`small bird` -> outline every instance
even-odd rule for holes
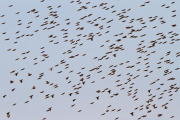
[[[134,112],[129,113],[133,116],[134,116]]]
[[[52,67],[48,69],[51,71],[54,69]]]
[[[5,113],[7,114],[7,118],[10,118],[10,112]]]

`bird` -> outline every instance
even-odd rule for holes
[[[134,112],[129,113],[133,116],[134,116]]]
[[[7,114],[7,118],[10,118],[10,112],[5,113]]]

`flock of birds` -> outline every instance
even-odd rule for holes
[[[164,0],[157,0],[163,2],[158,8],[164,10],[169,15],[155,16],[148,15],[138,17],[133,15],[136,9],[145,10],[153,4],[151,1],[146,1],[142,4],[133,6],[136,8],[121,8],[108,2],[99,2],[82,0],[72,1],[65,1],[68,6],[61,4],[51,5],[47,4],[47,0],[35,1],[40,6],[44,9],[33,8],[29,10],[18,10],[15,4],[11,4],[6,7],[15,17],[7,20],[8,14],[0,10],[0,21],[1,43],[2,47],[1,53],[5,53],[7,56],[11,56],[11,65],[6,82],[11,89],[10,90],[15,96],[17,88],[22,90],[21,86],[29,84],[28,80],[34,84],[27,89],[34,92],[25,96],[23,94],[21,97],[26,99],[23,104],[29,104],[36,96],[41,96],[45,101],[58,99],[64,97],[72,101],[68,108],[77,111],[77,114],[82,114],[90,106],[95,106],[91,111],[95,110],[97,104],[102,104],[106,109],[99,114],[100,119],[106,119],[107,115],[116,113],[115,117],[109,119],[114,120],[123,120],[121,112],[127,107],[117,107],[122,103],[116,102],[106,105],[104,101],[119,100],[124,96],[136,107],[129,109],[129,113],[124,113],[132,120],[151,119],[151,114],[156,110],[156,120],[165,116],[164,120],[177,119],[173,114],[169,116],[163,113],[169,108],[169,104],[173,101],[180,88],[177,77],[180,67],[178,63],[180,59],[180,49],[174,49],[179,43],[179,35],[176,31],[178,25],[172,20],[176,20],[176,9],[174,9],[175,2],[170,0],[165,2]],[[19,101],[14,101],[9,111],[0,115],[13,120],[14,115],[11,111],[19,105]],[[41,118],[41,120],[53,120],[47,117],[49,112],[54,112],[52,104],[47,103],[47,108],[43,110],[47,116]],[[7,101],[12,94],[7,90],[1,95],[0,102]],[[92,100],[86,106],[79,109],[80,102],[86,100]],[[41,86],[46,86],[46,89],[41,88]],[[52,92],[47,92],[49,87]]]

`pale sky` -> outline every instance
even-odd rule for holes
[[[180,55],[179,30],[180,13],[179,11],[180,1],[176,0],[151,0],[149,4],[147,0],[113,0],[109,1],[105,0],[93,0],[89,1],[85,0],[75,1],[72,4],[70,0],[45,0],[43,3],[38,0],[0,0],[0,62],[1,79],[0,84],[0,120],[8,120],[6,112],[10,112],[10,116],[9,120],[42,120],[44,117],[47,120],[113,120],[118,117],[118,120],[135,120],[144,115],[148,115],[142,120],[180,120],[179,108],[180,104],[180,95],[179,91],[175,92],[176,88],[180,87],[180,71],[176,69],[180,68]],[[58,18],[53,18],[50,12],[57,12]],[[155,96],[149,106],[147,102],[153,96]],[[152,41],[156,41],[155,47],[147,48],[152,45]],[[93,41],[86,39],[91,38],[90,33],[94,34]],[[117,70],[114,75],[109,75],[113,70]],[[34,9],[38,13],[28,12]],[[167,109],[161,106],[167,103]],[[47,112],[45,111],[52,106],[51,111]],[[84,79],[85,84],[83,85],[80,79]],[[174,89],[169,90],[171,85],[174,85]],[[68,57],[77,55],[74,59]],[[94,68],[98,68],[95,71],[89,71]],[[40,74],[44,75],[38,80]],[[175,80],[167,80],[170,78],[175,78]],[[100,6],[102,2],[107,4]],[[48,38],[51,34],[54,38]],[[155,103],[157,108],[152,107]],[[60,64],[63,59],[65,63]],[[166,69],[168,74],[164,75]],[[81,7],[86,6],[87,10]],[[177,27],[172,27],[175,23]],[[83,27],[83,30],[79,30],[79,28]],[[132,34],[131,30],[136,30]],[[121,49],[116,51],[116,47]],[[139,53],[137,48],[141,48]],[[28,73],[33,74],[28,77]],[[47,80],[50,84],[45,84]],[[159,118],[158,114],[163,114]],[[41,55],[45,54],[48,58]],[[37,88],[32,89],[33,85]],[[98,89],[102,92],[97,93]],[[28,96],[33,95],[32,99]],[[45,99],[47,94],[49,98]],[[84,10],[77,11],[81,8]],[[58,87],[54,88],[57,83]],[[146,6],[139,7],[144,4]],[[112,56],[116,53],[116,57]],[[45,62],[41,62],[44,58]],[[23,84],[19,82],[23,80]],[[13,81],[12,85],[9,81]],[[150,86],[155,80],[156,82]],[[80,89],[72,89],[80,87]],[[54,98],[50,97],[54,94]],[[100,97],[98,101],[96,97]],[[73,103],[72,99],[76,99]],[[133,116],[129,113],[133,112]],[[9,73],[14,70],[14,73]],[[12,91],[13,87],[16,90]],[[73,95],[69,96],[70,92]],[[151,89],[150,93],[147,91]],[[107,92],[111,90],[110,94]],[[128,66],[133,68],[127,68]],[[77,90],[79,94],[76,94]],[[135,38],[131,37],[138,36]],[[92,58],[97,57],[97,59]]]

